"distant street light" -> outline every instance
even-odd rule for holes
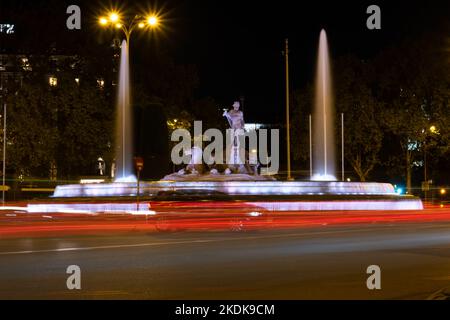
[[[436,132],[436,128],[433,124],[429,129],[431,133],[435,133]]]

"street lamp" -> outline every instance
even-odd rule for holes
[[[115,12],[113,11],[103,16],[99,17],[99,22],[100,26],[105,27],[111,26],[117,29],[121,29],[124,33],[127,42],[128,48],[131,34],[136,28],[143,29],[146,27],[153,28],[157,27],[159,24],[159,17],[154,14],[150,14],[146,16],[140,15],[136,15],[128,22],[121,16],[119,12]]]
[[[110,27],[122,30],[125,36],[126,40],[125,52],[125,56],[129,58],[130,36],[136,28],[143,29],[147,28],[149,29],[158,27],[159,21],[157,15],[153,14],[145,16],[135,14],[133,18],[127,20],[118,12],[113,11],[99,18],[98,23],[103,27]],[[123,94],[124,98],[124,102],[122,104],[122,122],[121,126],[122,136],[121,142],[122,146],[121,149],[122,167],[122,178],[125,178],[126,162],[125,158],[126,146],[126,130],[125,126],[126,122],[126,109],[127,109],[125,101],[127,95],[129,98],[129,91],[128,94]],[[124,86],[124,92],[126,92],[126,86]]]
[[[423,131],[425,134],[423,152],[424,150],[424,180],[425,186],[424,190],[425,194],[425,202],[427,199],[427,195],[429,188],[430,183],[429,182],[428,178],[427,161],[427,139],[429,136],[428,131],[427,133],[424,129]],[[432,124],[429,128],[429,132],[433,135],[439,135],[440,133],[436,126]]]

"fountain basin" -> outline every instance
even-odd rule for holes
[[[241,201],[256,203],[265,207],[269,210],[286,211],[333,210],[421,210],[424,206],[419,198],[408,195],[398,195],[390,183],[363,182],[310,181],[156,181],[140,183],[140,197],[149,201],[175,201],[200,200]],[[67,200],[76,198],[80,201],[86,201],[86,198],[121,199],[137,196],[137,183],[94,183],[91,184],[63,185],[56,188],[53,197]]]
[[[197,181],[167,181],[145,182],[140,183],[140,196],[154,196],[163,191],[204,190],[211,190],[231,195],[345,195],[383,195],[398,196],[390,183],[361,182],[311,181]],[[116,183],[100,183],[67,185],[57,186],[52,197],[106,197],[133,196],[137,194],[137,183]]]

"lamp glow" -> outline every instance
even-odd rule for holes
[[[154,26],[158,24],[158,20],[156,16],[151,16],[147,18],[147,22],[150,26]]]
[[[109,16],[109,20],[114,23],[115,21],[116,23],[119,19],[119,17],[117,13],[111,13]]]
[[[108,21],[105,17],[101,17],[100,19],[99,17],[99,24],[103,26],[105,26],[108,22]]]

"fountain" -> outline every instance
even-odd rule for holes
[[[117,104],[116,131],[116,172],[115,176],[117,182],[135,182],[136,179],[133,173],[132,154],[133,156],[132,121],[132,113],[130,101],[130,89],[129,66],[129,51],[127,42],[123,39],[121,46],[119,81]]]
[[[335,166],[335,147],[334,130],[333,126],[334,122],[334,110],[331,80],[329,57],[327,39],[325,31],[322,29],[320,33],[317,64],[315,102],[315,106],[313,116],[314,121],[313,132],[313,173],[312,180],[321,181],[336,181]]]
[[[192,172],[186,176],[185,171],[195,171],[188,167],[181,173],[176,173],[158,181],[141,183],[139,193],[142,200],[147,201],[150,208],[152,200],[167,200],[185,199],[196,195],[199,199],[240,200],[271,211],[346,210],[417,210],[424,209],[421,200],[411,195],[398,195],[390,183],[336,181],[335,165],[332,87],[326,34],[323,29],[320,34],[316,84],[316,92],[314,118],[314,168],[312,181],[280,181],[262,178],[258,175],[233,173],[218,175],[216,168],[215,174],[199,175]],[[66,210],[66,205],[75,210],[102,211],[122,211],[131,206],[133,199],[127,198],[136,196],[138,188],[132,174],[131,121],[127,43],[123,41],[122,48],[118,108],[118,127],[119,145],[117,159],[119,179],[112,183],[97,183],[57,186],[52,197],[64,199],[102,197],[103,203],[92,203],[50,204],[29,204],[30,212],[40,212]],[[142,205],[140,210],[148,210]]]

